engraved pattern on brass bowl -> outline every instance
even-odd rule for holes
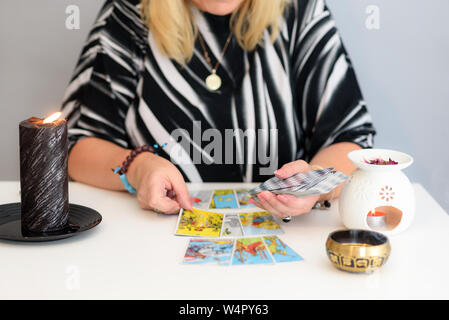
[[[353,229],[351,230],[341,230],[331,233],[328,237],[326,243],[326,251],[329,259],[338,269],[350,272],[359,273],[371,272],[379,268],[385,264],[388,259],[391,249],[390,243],[387,237],[381,233],[365,230]]]

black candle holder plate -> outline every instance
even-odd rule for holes
[[[21,221],[21,203],[9,203],[11,204],[0,205],[0,239],[27,242],[39,242],[59,240],[77,235],[94,227],[100,223],[103,217],[96,211],[90,208],[74,204],[69,204],[69,226],[62,230],[53,232],[41,233],[35,233],[24,231],[22,230]]]

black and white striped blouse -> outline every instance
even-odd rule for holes
[[[341,41],[334,22],[323,0],[295,0],[285,11],[278,39],[272,44],[266,31],[261,45],[251,52],[243,52],[233,37],[216,73],[223,79],[223,86],[215,92],[208,89],[204,81],[211,69],[204,57],[203,50],[197,38],[193,59],[184,68],[160,53],[153,37],[140,18],[140,5],[138,0],[107,0],[92,28],[64,97],[63,110],[69,124],[69,137],[71,146],[84,137],[99,137],[129,149],[146,144],[168,144],[159,154],[175,163],[187,181],[261,181],[283,164],[298,159],[310,160],[320,149],[338,142],[353,142],[365,148],[372,147],[375,132],[352,67]],[[229,16],[219,17],[193,9],[195,19],[214,66],[229,34]]]

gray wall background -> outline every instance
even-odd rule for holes
[[[415,158],[415,163],[405,171],[412,181],[421,183],[443,207],[449,213],[449,189],[448,176],[449,151],[447,140],[449,136],[449,113],[447,109],[449,102],[449,0],[326,0],[332,11],[352,60],[366,100],[378,132],[375,142],[377,147],[396,149],[409,153]],[[44,116],[58,109],[65,89],[74,67],[84,41],[103,0],[0,0],[0,149],[2,153],[0,171],[0,180],[17,180],[19,176],[18,153],[18,122],[32,116]],[[81,30],[67,30],[65,26],[66,15],[65,10],[68,5],[78,5],[81,15]],[[380,10],[380,29],[369,30],[365,24],[369,15],[366,10],[369,5],[376,5]]]

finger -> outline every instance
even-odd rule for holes
[[[310,167],[308,163],[302,160],[298,160],[296,161],[290,162],[284,165],[279,169],[274,172],[275,176],[279,178],[280,179],[285,179],[299,172],[303,172],[311,170],[310,169]]]
[[[249,205],[250,204],[257,205],[257,201],[256,201],[252,198],[248,200]]]
[[[149,183],[148,192],[147,190],[146,195],[147,193],[146,204],[149,210],[155,209],[158,211],[169,214],[177,213],[180,209],[178,202],[166,196],[166,187],[164,183],[160,184],[154,183]]]
[[[180,208],[179,204],[175,201],[167,197],[155,198],[157,197],[152,197],[143,202],[144,204],[142,207],[145,209],[153,211],[157,213],[174,214],[178,213],[180,209]]]
[[[175,199],[176,197],[176,193],[172,190],[168,190],[167,192],[167,196],[172,199],[173,199],[177,200]],[[190,196],[190,192],[189,194],[189,200],[192,207],[195,203],[195,198],[191,197]]]
[[[306,213],[311,211],[314,205],[318,200],[320,196],[315,196],[303,197],[299,198],[295,196],[288,194],[282,194],[276,196],[278,200],[284,204],[286,206],[292,208],[296,208],[296,215]]]
[[[263,200],[264,198],[266,202],[268,207],[272,208],[273,212],[269,211],[271,212],[282,218],[289,216],[293,216],[299,214],[295,208],[296,207],[289,207],[285,205],[277,199],[276,195],[273,194],[268,192],[262,194]]]
[[[250,199],[248,202],[264,210],[267,210],[268,211],[262,204],[261,202],[254,199]]]
[[[267,199],[268,197],[266,193],[268,192],[263,192],[258,194],[258,198],[259,200],[262,204],[264,208],[276,217],[283,218],[287,216],[280,212],[279,212],[274,208],[271,206]]]
[[[185,182],[181,175],[180,176],[174,177],[172,182],[172,186],[173,190],[175,193],[175,198],[181,207],[188,210],[193,210],[193,203],[192,201]]]

